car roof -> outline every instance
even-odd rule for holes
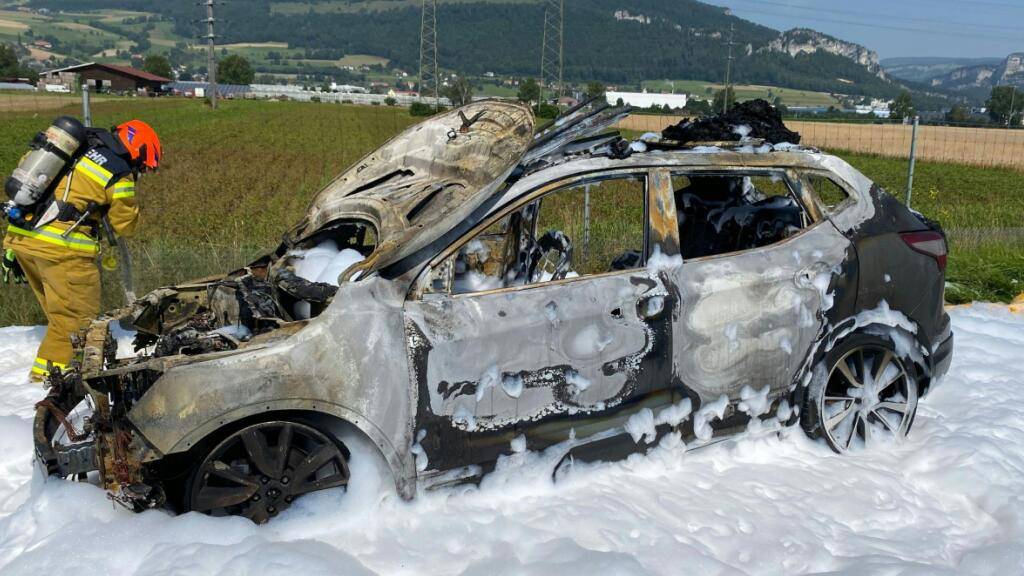
[[[529,174],[503,192],[499,201],[495,202],[491,213],[499,210],[510,203],[544,185],[584,175],[608,171],[634,168],[638,170],[661,167],[708,170],[723,169],[797,169],[826,171],[847,184],[848,188],[858,195],[865,194],[871,188],[872,182],[841,158],[812,148],[787,145],[776,148],[769,145],[761,145],[756,148],[747,144],[737,143],[729,148],[718,146],[697,146],[685,149],[636,152],[625,158],[614,158],[609,156],[589,155],[567,159],[563,162],[551,164]]]

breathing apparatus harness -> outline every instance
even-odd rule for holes
[[[93,147],[104,147],[121,157],[131,157],[123,144],[107,130],[86,127],[74,117],[64,116],[58,118],[45,130],[36,135],[30,144],[30,151],[6,181],[4,189],[9,199],[2,207],[3,216],[12,226],[37,229],[55,221],[73,223],[60,236],[66,238],[91,218],[98,220],[110,246],[118,249],[125,264],[123,271],[124,290],[129,301],[134,300],[131,278],[131,262],[125,245],[114,234],[104,207],[92,202],[82,212],[67,202],[72,180],[69,176],[62,198],[56,199],[57,184],[72,171],[79,160]],[[109,256],[102,259],[103,268],[113,270],[118,267],[116,258]]]

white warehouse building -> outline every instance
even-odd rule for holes
[[[641,92],[621,92],[607,91],[606,96],[607,102],[611,105],[615,105],[620,98],[624,104],[632,106],[636,108],[648,108],[655,106],[663,107],[667,104],[670,108],[677,109],[685,107],[688,101],[688,94],[672,94]]]

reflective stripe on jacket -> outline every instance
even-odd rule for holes
[[[128,164],[106,147],[90,148],[77,162],[69,174],[62,178],[54,188],[54,199],[70,202],[79,212],[84,212],[90,202],[107,208],[107,214],[114,232],[120,237],[131,237],[135,232],[138,224],[139,212],[136,200],[134,177]],[[55,261],[72,256],[94,256],[101,250],[96,236],[100,226],[97,217],[89,219],[65,239],[60,236],[74,223],[70,222],[53,222],[38,229],[9,226],[3,247]]]

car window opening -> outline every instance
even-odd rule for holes
[[[797,234],[809,224],[810,220],[782,174],[767,174],[691,174],[674,176],[673,181],[682,256],[686,259],[714,256],[769,246]]]
[[[435,276],[451,274],[451,293],[461,294],[542,283],[641,267],[644,263],[646,181],[644,177],[630,176],[594,181],[560,189],[528,204],[497,221],[468,242],[434,272]],[[444,278],[435,278],[430,289],[437,292],[444,289]]]

